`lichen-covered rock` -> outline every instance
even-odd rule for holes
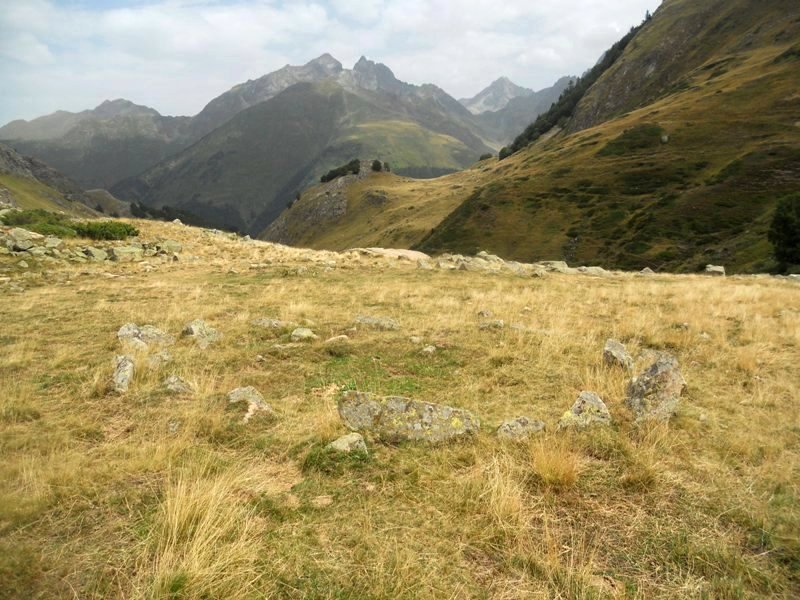
[[[172,394],[179,395],[187,395],[194,392],[194,386],[190,383],[181,377],[173,374],[166,378],[163,383],[163,386],[165,390]]]
[[[603,353],[603,359],[605,364],[610,367],[621,367],[630,371],[633,367],[633,359],[626,349],[624,345],[615,339],[608,339],[605,343]]]
[[[357,452],[362,453],[367,453],[368,451],[365,441],[362,435],[354,432],[341,437],[327,445],[327,448],[340,452],[347,453]]]
[[[108,254],[105,250],[91,246],[85,248],[84,253],[88,259],[95,261],[100,262],[104,261],[108,259]]]
[[[505,322],[502,320],[493,320],[487,321],[480,323],[479,329],[484,331],[489,330],[502,330],[505,326]]]
[[[299,326],[297,323],[290,321],[285,321],[277,319],[264,317],[253,320],[250,324],[267,329],[293,329]]]
[[[611,416],[607,407],[600,397],[596,393],[583,391],[573,405],[571,409],[564,414],[559,421],[557,429],[560,430],[573,428],[582,429],[597,425],[610,425],[611,421]]]
[[[345,424],[354,431],[370,432],[386,442],[417,441],[437,443],[476,433],[480,428],[479,420],[468,411],[447,406],[395,396],[383,397],[356,391],[348,391],[341,396],[338,403],[338,411]]]
[[[667,421],[674,415],[680,398],[686,387],[686,383],[681,373],[677,359],[663,352],[656,361],[637,377],[631,380],[627,393],[626,404],[633,412],[637,421],[649,419]]]
[[[295,342],[312,341],[318,339],[318,337],[311,329],[304,327],[300,327],[293,330],[291,334],[291,340]]]
[[[112,388],[116,393],[123,394],[127,392],[135,374],[135,364],[131,357],[124,355],[120,355],[116,357],[116,364],[114,372],[112,376]]]
[[[141,327],[134,323],[127,323],[118,330],[117,336],[122,344],[132,349],[146,351],[152,346],[161,348],[170,346],[174,344],[175,338],[152,325],[143,325]]]
[[[536,420],[525,417],[520,417],[503,422],[496,431],[497,438],[516,440],[526,439],[533,435],[542,431],[545,429],[545,423],[540,420]]]
[[[222,339],[222,334],[214,328],[209,326],[202,320],[194,320],[186,325],[183,330],[181,336],[194,338],[195,342],[201,349],[205,349],[213,343]]]
[[[386,331],[400,330],[400,326],[398,322],[393,319],[386,317],[374,317],[361,315],[357,315],[354,322],[358,325],[363,325],[375,329]]]

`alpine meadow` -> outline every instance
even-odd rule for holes
[[[94,3],[42,0],[0,10],[0,71],[8,78],[0,109],[0,202],[0,600],[68,598],[145,600],[368,599],[735,599],[800,597],[800,4],[795,0],[658,0],[530,2],[379,2],[215,0]]]

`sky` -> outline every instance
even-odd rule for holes
[[[579,75],[594,64],[604,50],[661,4],[658,0],[185,0],[0,0],[0,125],[18,118],[29,119],[59,110],[79,111],[96,106],[106,99],[123,98],[152,107],[166,115],[194,115],[209,101],[238,83],[264,75],[287,64],[303,64],[327,51],[349,68],[363,55],[389,66],[398,78],[413,84],[435,83],[457,98],[473,96],[501,75],[532,89],[546,88],[563,75]]]

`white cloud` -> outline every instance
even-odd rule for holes
[[[0,96],[0,124],[15,118],[30,118],[59,109],[78,110],[94,106],[106,98],[122,97],[152,106],[165,114],[195,114],[210,99],[236,84],[289,64],[301,64],[327,51],[350,67],[362,54],[388,65],[400,78],[413,83],[435,83],[456,97],[472,95],[501,75],[532,88],[546,87],[562,75],[583,73],[630,26],[641,21],[646,9],[655,10],[660,0],[505,0],[499,3],[476,0],[162,0],[120,8],[96,9],[85,3],[60,4],[54,0],[24,0],[0,10],[0,78],[5,88]]]

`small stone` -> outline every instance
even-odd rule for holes
[[[24,260],[22,260],[17,263],[19,267],[25,269],[29,268],[29,264]]]
[[[656,273],[649,267],[644,267],[640,272],[640,274],[645,275],[651,275]]]
[[[526,439],[534,434],[544,431],[545,425],[544,421],[530,419],[526,417],[519,417],[514,419],[503,422],[497,430],[496,434],[498,438],[515,440]]]
[[[143,248],[131,245],[127,246],[119,246],[110,249],[110,255],[112,260],[119,262],[140,262],[143,258]]]
[[[261,318],[251,321],[252,325],[268,329],[293,329],[299,325],[294,322],[270,318]]]
[[[120,394],[126,393],[135,374],[135,364],[131,357],[123,355],[116,356],[116,366],[112,378],[112,383],[113,391]]]
[[[91,260],[95,261],[100,262],[104,261],[108,259],[108,253],[101,249],[90,246],[84,250],[85,255]]]
[[[258,413],[263,413],[268,416],[274,416],[275,414],[271,406],[266,403],[262,395],[253,386],[234,388],[227,396],[229,403],[233,404],[242,402],[247,403],[248,409],[243,419],[244,424],[248,422]]]
[[[127,323],[118,330],[117,336],[121,343],[136,350],[148,350],[151,346],[158,347],[167,347],[174,344],[175,338],[152,325],[145,325],[141,327],[134,323]]]
[[[174,419],[170,419],[168,422],[168,432],[171,434],[175,434],[179,431],[181,423],[178,420]]]
[[[627,370],[633,369],[633,359],[626,349],[625,346],[618,341],[613,339],[608,339],[605,344],[603,352],[603,359],[605,364],[610,367],[621,367]]]
[[[491,310],[487,309],[483,309],[478,312],[478,316],[482,318],[489,319],[491,319],[494,315],[494,314]]]
[[[367,453],[367,447],[362,435],[354,432],[341,437],[327,445],[327,448],[345,453],[359,452],[363,453]]]
[[[324,345],[332,345],[344,343],[348,342],[350,338],[346,335],[338,335],[325,340]]]
[[[194,338],[198,346],[202,349],[206,349],[212,344],[223,338],[222,334],[215,329],[209,326],[202,320],[194,320],[186,325],[183,330],[181,335],[185,337],[190,337]]]
[[[479,329],[484,331],[487,330],[502,330],[505,326],[505,322],[502,320],[493,320],[484,322],[479,325]]]
[[[562,430],[572,428],[582,429],[596,425],[610,425],[611,421],[611,416],[606,405],[596,393],[586,391],[581,393],[573,405],[571,409],[564,414],[559,421],[557,430]]]
[[[725,267],[708,264],[705,269],[705,274],[710,276],[721,277],[725,277],[726,273]]]
[[[293,342],[310,341],[318,339],[318,337],[311,329],[303,327],[294,329],[291,334],[291,339]]]
[[[190,394],[194,392],[194,386],[181,377],[173,374],[166,378],[163,383],[165,390],[173,394],[182,395]]]
[[[400,326],[398,322],[393,319],[386,317],[373,317],[369,316],[359,315],[355,318],[355,324],[362,325],[378,330],[387,331],[399,330]]]
[[[422,343],[423,342],[423,338],[419,336],[413,336],[409,338],[409,341],[413,344],[417,345]]]
[[[333,497],[329,495],[323,495],[315,497],[312,501],[312,505],[316,508],[325,508],[333,504]]]
[[[434,354],[437,350],[436,346],[432,345],[428,345],[421,350],[422,353],[429,354]]]

